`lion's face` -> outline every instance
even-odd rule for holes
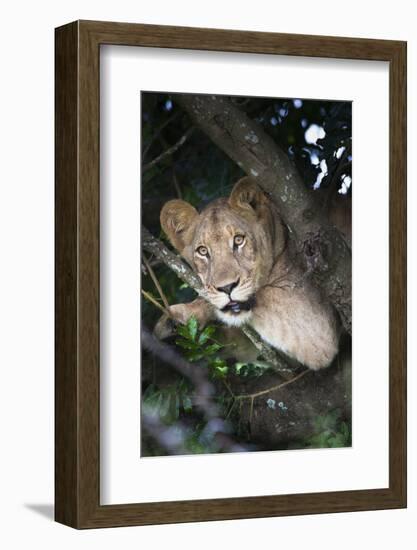
[[[217,315],[226,323],[232,325],[239,325],[247,321],[256,302],[256,293],[267,281],[276,257],[281,253],[285,246],[284,229],[272,203],[256,184],[245,177],[237,183],[228,199],[219,199],[209,204],[200,214],[189,204],[180,200],[170,201],[164,205],[161,214],[161,225],[172,243],[198,274],[204,286],[204,297],[215,307]]]

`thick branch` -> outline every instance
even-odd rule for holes
[[[317,202],[315,194],[307,189],[293,163],[259,124],[252,120],[242,111],[226,98],[214,96],[177,95],[176,100],[188,113],[196,124],[226,153],[272,197],[289,229],[299,255],[308,270],[314,275],[316,281],[338,310],[346,331],[351,332],[351,253],[343,238],[335,228],[330,226]]]
[[[142,244],[143,248],[165,264],[184,282],[202,296],[203,294],[201,282],[197,275],[187,266],[183,263],[179,257],[168,249],[163,243],[152,235],[146,228],[142,226]]]
[[[204,292],[199,278],[181,259],[172,252],[159,240],[152,235],[146,228],[142,226],[142,245],[145,250],[153,255],[169,267],[180,279],[197,292],[200,296],[204,297]],[[272,365],[274,369],[285,377],[292,373],[295,369],[288,365],[274,349],[263,341],[254,329],[248,326],[244,326],[241,331],[248,337],[268,363]]]

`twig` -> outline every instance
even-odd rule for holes
[[[142,293],[148,301],[149,301],[164,313],[171,317],[172,317],[169,310],[166,309],[153,298],[151,294],[142,289]]]
[[[168,125],[176,118],[179,116],[179,112],[175,112],[174,114],[162,123],[151,138],[149,143],[146,147],[143,152],[142,157],[144,160],[152,145],[159,136],[164,128]]]
[[[145,256],[144,254],[143,256],[143,261],[146,267],[148,272],[152,279],[154,283],[163,302],[166,309],[169,310],[169,304],[165,294],[164,293],[156,276],[151,266]]]
[[[232,398],[232,403],[225,417],[225,422],[229,418],[232,411],[237,401],[235,400],[237,399]]]
[[[173,179],[174,185],[178,198],[180,199],[184,198],[182,196],[182,192],[179,184],[178,179],[176,175],[175,170],[173,170]]]
[[[253,414],[254,399],[256,399],[253,396],[250,399],[250,403],[249,420],[249,426],[251,423],[252,418]]]
[[[155,165],[168,156],[173,154],[183,145],[194,130],[194,127],[190,127],[187,131],[177,142],[165,151],[148,163],[142,166],[142,173],[146,172]]]
[[[301,378],[306,375],[309,371],[309,369],[305,369],[300,373],[292,378],[286,381],[276,385],[270,387],[264,390],[249,394],[244,394],[235,396],[235,400],[245,399],[250,398],[248,399],[253,399],[271,392],[272,391],[280,389],[288,385],[293,383]]]
[[[222,379],[224,385],[232,397],[235,398],[235,396],[230,386],[226,380],[224,379]]]
[[[230,386],[226,386],[232,397],[232,403],[227,413],[225,420],[228,419],[236,403],[239,401],[241,406],[243,401],[248,398],[250,401],[249,424],[250,424],[253,416],[254,401],[256,398],[282,388],[295,382],[304,376],[309,372],[309,369],[305,369],[300,373],[290,379],[260,391],[248,394],[236,395],[231,390]]]

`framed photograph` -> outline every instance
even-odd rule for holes
[[[406,42],[84,21],[76,21],[56,29],[56,520],[75,529],[396,508],[406,507]]]

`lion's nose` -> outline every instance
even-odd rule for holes
[[[230,296],[233,290],[239,283],[239,279],[236,281],[231,283],[220,287],[216,287],[218,291],[224,292]]]

